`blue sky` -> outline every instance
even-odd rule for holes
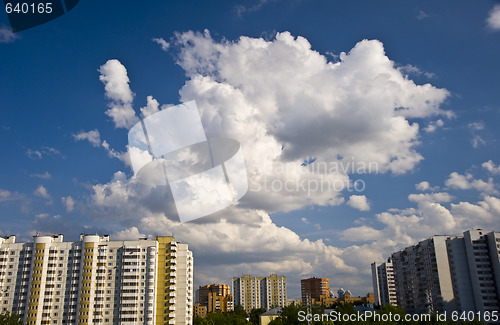
[[[432,234],[458,234],[470,227],[500,228],[499,178],[500,66],[500,3],[496,1],[265,1],[167,1],[150,3],[109,1],[98,4],[83,0],[70,12],[55,20],[14,35],[9,32],[7,14],[0,14],[0,145],[3,149],[0,173],[0,235],[15,234],[28,241],[34,233],[64,233],[67,240],[75,240],[80,232],[110,233],[116,238],[172,233],[192,247],[198,266],[195,276],[197,286],[220,281],[228,283],[230,278],[242,273],[263,274],[274,272],[289,276],[289,297],[299,296],[298,279],[309,276],[329,276],[332,289],[344,287],[361,296],[370,290],[369,263]],[[366,186],[362,192],[312,193],[309,197],[298,193],[249,193],[237,208],[226,210],[226,214],[194,224],[179,224],[152,208],[157,202],[152,197],[142,197],[133,184],[133,173],[126,162],[127,128],[118,126],[114,117],[105,114],[110,106],[99,69],[114,58],[125,68],[134,97],[132,105],[138,115],[151,95],[162,105],[197,99],[208,134],[218,128],[208,118],[214,112],[228,118],[226,134],[241,141],[249,171],[271,162],[296,164],[315,156],[316,162],[339,163],[338,155],[360,162],[376,161],[381,167],[378,173],[337,175],[338,180],[362,180]],[[264,174],[277,180],[305,176],[301,171],[287,175]],[[164,50],[153,38],[161,39],[168,44]],[[244,113],[246,108],[256,113],[257,118]],[[230,119],[236,116],[244,121],[239,124]],[[264,131],[263,138],[251,137]]]

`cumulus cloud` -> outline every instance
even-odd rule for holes
[[[259,138],[270,150],[270,154],[287,161],[313,156],[318,157],[318,161],[335,162],[338,156],[353,157],[356,162],[377,163],[381,172],[403,173],[412,169],[423,157],[415,151],[418,135],[418,124],[408,122],[407,118],[426,117],[445,113],[439,107],[448,95],[447,90],[435,88],[429,84],[417,85],[402,74],[385,54],[382,43],[376,40],[362,40],[348,53],[341,53],[339,62],[333,63],[313,49],[304,37],[295,38],[288,32],[277,34],[275,40],[267,41],[261,39],[242,37],[236,42],[215,42],[206,30],[204,34],[189,32],[177,35],[177,44],[181,46],[181,52],[178,62],[190,79],[181,90],[183,100],[195,98],[203,114],[203,121],[211,133],[223,132],[241,140]]]
[[[126,68],[116,59],[109,60],[99,68],[101,82],[105,85],[105,96],[111,100],[109,107],[106,113],[113,121],[116,128],[129,128],[139,121],[132,106],[134,95],[129,86],[129,80]]]
[[[497,193],[497,191],[494,187],[495,185],[492,178],[489,178],[487,182],[483,180],[479,179],[474,179],[472,174],[468,174],[462,175],[456,172],[452,172],[444,184],[450,188],[465,190],[470,189],[474,189],[480,192],[489,193]]]
[[[119,171],[108,183],[93,185],[88,214],[111,227],[122,226],[120,236],[165,233],[174,233],[177,240],[187,242],[199,257],[198,281],[213,279],[207,274],[216,274],[220,281],[241,273],[286,273],[291,282],[299,280],[301,276],[315,274],[327,269],[346,279],[346,284],[369,290],[369,262],[383,257],[382,253],[414,239],[402,233],[394,237],[385,237],[375,244],[349,247],[342,249],[327,245],[321,240],[313,241],[302,239],[292,230],[274,225],[268,213],[291,211],[314,205],[338,205],[344,202],[341,192],[353,183],[349,176],[358,172],[347,168],[332,168],[349,164],[356,166],[377,165],[376,172],[400,174],[413,170],[423,158],[418,152],[419,126],[415,120],[450,114],[440,107],[450,93],[429,84],[417,85],[386,56],[382,42],[375,40],[363,40],[347,53],[341,52],[338,62],[329,62],[326,57],[313,50],[305,38],[279,32],[270,42],[261,38],[242,37],[235,41],[215,41],[207,30],[203,33],[188,32],[177,34],[170,45],[179,48],[177,62],[185,71],[188,78],[180,93],[182,102],[196,99],[207,137],[227,137],[236,139],[241,143],[248,172],[250,190],[238,205],[190,223],[180,223],[175,217],[175,208],[167,187],[149,187]],[[108,112],[117,127],[123,127],[136,118],[132,108],[133,96],[125,68],[118,60],[110,60],[100,69],[107,96],[113,102]],[[426,201],[419,203],[427,210],[420,215],[400,217],[410,220],[432,220],[430,213],[444,214],[439,203]],[[146,106],[140,111],[145,115],[156,112],[161,104],[149,95]],[[369,205],[364,195],[353,195],[350,200],[355,207],[368,210]],[[396,212],[389,212],[378,221],[394,219]],[[117,119],[124,106],[128,107],[127,118]],[[364,229],[368,238],[375,238],[377,232]],[[316,157],[316,161],[303,165],[308,157]]]
[[[70,196],[66,196],[68,197],[62,197],[61,200],[65,207],[67,212],[72,212],[74,208],[75,203],[74,199]]]
[[[0,27],[0,43],[10,43],[14,41],[19,38],[19,36],[12,32],[12,30],[8,27],[4,25],[3,25],[1,26]]]
[[[47,190],[43,185],[39,185],[36,190],[35,190],[33,194],[39,197],[41,197],[47,200],[48,202],[49,205],[50,203],[51,205],[52,201],[51,197]]]
[[[151,96],[147,96],[147,103],[146,107],[141,108],[140,110],[144,118],[155,113],[159,112],[159,105],[158,101]]]
[[[116,158],[122,161],[127,165],[130,166],[130,162],[128,150],[127,152],[119,152],[112,148],[106,140],[101,141],[100,132],[96,129],[86,132],[82,131],[78,133],[73,135],[76,141],[88,141],[92,146],[97,147],[101,147],[105,149],[109,157]]]
[[[101,143],[99,130],[95,129],[87,132],[82,131],[72,136],[78,141],[86,140],[91,143],[91,145],[95,147],[99,147]]]
[[[439,128],[444,126],[444,122],[440,119],[436,120],[438,121],[430,122],[426,128],[424,128],[424,131],[428,133],[431,133],[435,131]]]
[[[160,45],[162,50],[167,52],[170,46],[171,45],[162,38],[153,38],[152,40],[159,45]]]
[[[360,211],[368,211],[370,210],[370,206],[365,195],[350,195],[348,202],[347,200],[347,205],[351,206],[351,207]]]
[[[420,191],[435,191],[439,190],[439,186],[431,186],[429,182],[427,181],[423,181],[415,185],[415,188]]]
[[[148,236],[145,235],[140,233],[137,227],[133,227],[111,234],[112,240],[136,240],[140,238],[144,238]]]
[[[487,19],[487,25],[493,30],[500,30],[500,4],[496,4],[489,13],[489,15]]]
[[[492,160],[490,160],[488,161],[483,163],[481,166],[490,172],[490,173],[495,174],[500,174],[500,166],[495,164]]]

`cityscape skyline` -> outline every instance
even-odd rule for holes
[[[194,286],[231,282],[232,277],[243,275],[286,275],[288,296],[300,298],[300,279],[317,276],[329,278],[334,291],[341,287],[360,297],[372,291],[371,262],[385,260],[393,253],[437,234],[460,234],[468,228],[496,229],[500,221],[500,128],[500,101],[498,76],[500,72],[500,4],[495,1],[429,1],[350,3],[320,0],[276,1],[250,0],[203,2],[198,1],[143,3],[111,0],[99,5],[84,0],[58,19],[12,34],[6,12],[0,13],[0,146],[3,151],[0,172],[0,236],[15,235],[19,241],[29,242],[34,234],[65,234],[65,239],[77,242],[81,233],[109,234],[117,240],[172,235],[198,256]],[[225,209],[190,222],[181,222],[174,212],[174,191],[138,182],[130,159],[129,130],[140,121],[195,100],[205,137],[233,139],[244,157],[248,179],[248,192]]]

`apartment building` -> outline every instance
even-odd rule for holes
[[[321,278],[314,277],[310,278],[301,280],[301,292],[302,302],[305,306],[309,303],[313,303],[318,302],[325,297],[329,297],[330,293],[329,284],[329,278]]]
[[[213,285],[200,286],[198,290],[198,301],[201,306],[206,306],[207,308],[206,312],[227,312],[233,310],[233,297],[231,294],[231,290],[229,285],[221,284],[211,284]]]
[[[392,254],[392,259],[395,277],[398,305],[402,307],[406,312],[411,313],[447,312],[450,313],[456,309],[454,301],[454,297],[446,243],[448,236],[434,236],[426,240],[420,242],[401,251]]]
[[[197,301],[195,304],[195,317],[206,317],[207,313],[212,312],[226,312],[234,310],[233,305],[233,297],[231,293],[230,285],[220,284],[211,284],[213,285],[200,286],[197,292]]]
[[[388,258],[385,262],[381,263],[374,262],[371,266],[372,270],[372,280],[374,292],[374,300],[376,305],[382,306],[390,304],[397,307],[397,301],[395,281],[394,274],[393,266],[391,258]]]
[[[286,306],[286,277],[273,274],[268,277],[254,277],[250,275],[246,275],[242,277],[232,279],[234,306],[238,305],[242,305],[246,312],[250,312],[252,309],[262,307],[268,310],[275,307],[282,307]]]
[[[62,234],[55,236],[35,236],[33,242],[23,243],[16,243],[15,236],[0,239],[0,307],[2,311],[8,311],[20,314],[27,325],[57,324],[192,324],[193,258],[186,244],[176,243],[173,237],[158,237],[154,240],[110,241],[109,236],[81,235],[79,242],[64,242]]]
[[[500,232],[488,232],[478,229],[465,231],[462,236],[435,236],[392,254],[392,260],[397,299],[397,303],[408,313],[436,312],[477,312],[496,311],[500,310]],[[380,281],[380,266],[372,265],[372,274],[375,289],[375,277],[379,278],[379,297],[382,297]]]

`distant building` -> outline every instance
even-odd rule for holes
[[[482,230],[468,230],[461,236],[434,236],[398,252],[393,253],[391,258],[393,265],[397,302],[407,313],[416,313],[464,311],[481,312],[499,310],[500,293],[500,232],[486,232]],[[378,277],[374,269],[372,264],[372,272],[373,278]],[[379,297],[383,296],[379,288]]]
[[[301,280],[301,289],[302,303],[306,306],[309,300],[312,304],[313,301],[320,301],[322,296],[329,296],[329,278],[319,278],[314,277],[310,278]]]
[[[374,293],[374,300],[376,305],[383,306],[389,304],[396,306],[397,302],[396,290],[392,260],[389,258],[386,262],[382,263],[372,263],[372,278]]]
[[[35,236],[33,242],[23,243],[16,243],[15,236],[0,239],[0,308],[20,315],[26,325],[53,324],[90,324],[95,323],[118,324],[192,324],[193,268],[193,256],[187,245],[176,242],[173,237],[157,237],[153,240],[110,241],[109,236],[81,235],[79,242],[63,242],[63,235],[57,236]]]
[[[259,325],[267,325],[272,321],[280,317],[281,315],[282,309],[281,307],[277,307],[267,311],[259,316]]]
[[[273,274],[268,277],[252,277],[251,275],[247,275],[237,278],[233,278],[232,282],[233,286],[233,306],[242,305],[246,312],[250,312],[252,309],[262,307],[268,310],[275,307],[282,307],[286,306],[286,277]]]
[[[227,312],[233,310],[233,298],[230,292],[230,286],[222,284],[211,284],[213,285],[200,286],[198,290],[198,302],[200,313],[196,315],[196,307],[195,310],[195,316],[201,317],[205,317],[207,313],[214,312]],[[207,307],[204,312],[202,307]]]
[[[322,296],[319,302],[315,303],[327,307],[328,307],[338,303],[343,304],[353,304],[360,303],[358,304],[373,306],[375,301],[374,294],[369,292],[365,297],[352,297],[351,293],[347,290],[342,293],[342,297],[338,298],[326,296]]]
[[[208,307],[206,306],[201,305],[199,302],[196,302],[194,306],[194,316],[197,317],[205,318],[207,315],[208,311]]]

